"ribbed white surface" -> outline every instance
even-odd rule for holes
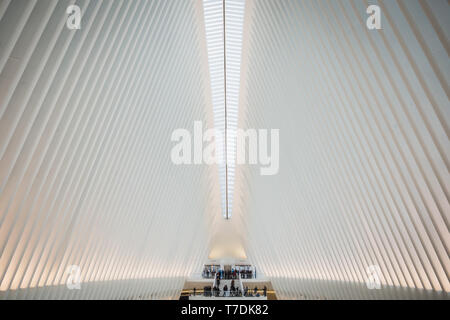
[[[223,254],[250,259],[260,273],[270,278],[279,298],[356,298],[449,297],[450,152],[449,55],[450,7],[446,0],[425,1],[407,0],[376,2],[382,9],[382,30],[368,30],[365,25],[367,1],[300,1],[246,0],[245,7],[242,59],[232,60],[231,78],[240,77],[240,88],[230,84],[228,101],[238,107],[229,124],[245,128],[280,129],[280,170],[277,176],[260,176],[259,166],[236,166],[232,220],[223,221],[218,167],[205,165],[177,166],[170,161],[171,133],[179,127],[192,131],[194,120],[202,120],[209,127],[218,126],[220,119],[212,115],[223,99],[222,81],[211,73],[211,53],[223,57],[219,43],[216,52],[209,46],[202,1],[127,1],[76,1],[83,13],[81,30],[66,29],[68,0],[4,0],[0,2],[0,298],[177,298],[186,276],[199,271],[208,254],[219,260]],[[70,290],[65,286],[67,265],[81,266],[81,290]],[[382,273],[380,290],[366,289],[367,267],[378,264]],[[229,55],[236,55],[240,50],[237,44]],[[241,2],[228,0],[230,8]]]
[[[237,169],[234,212],[244,217],[247,236],[247,254],[260,271],[270,278],[279,298],[325,297],[332,298],[373,298],[420,297],[426,291],[439,293],[448,298],[450,265],[449,259],[450,183],[449,169],[450,151],[449,136],[450,110],[448,85],[450,73],[449,55],[450,8],[447,1],[369,1],[381,6],[382,30],[367,30],[366,25],[368,1],[284,1],[257,0],[248,2],[246,9],[241,96],[239,123],[242,128],[280,128],[280,173],[275,176],[260,176],[258,167],[241,166]],[[368,290],[365,283],[368,277],[366,267],[377,264],[381,269],[381,290]]]
[[[173,298],[179,295],[186,276],[200,269],[208,253],[207,246],[212,217],[220,214],[220,195],[215,168],[204,166],[176,166],[170,161],[171,133],[178,128],[193,130],[194,119],[213,127],[202,4],[197,1],[76,1],[82,11],[81,30],[69,30],[66,26],[66,9],[73,1],[28,0],[0,1],[0,298]],[[81,267],[81,290],[68,290],[65,285],[68,275],[65,270],[70,264]]]

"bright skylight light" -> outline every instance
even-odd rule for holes
[[[222,211],[225,218],[230,218],[232,211],[235,171],[236,140],[233,138],[237,128],[240,79],[240,73],[243,27],[245,0],[203,0],[204,12],[211,85],[215,129],[222,133],[223,140],[217,139],[217,151],[220,162],[219,168],[220,184],[222,196]],[[225,155],[227,155],[227,165],[225,165]],[[225,135],[228,142],[224,145]],[[226,101],[225,98],[225,82],[226,84]],[[225,2],[225,12],[222,10]],[[225,13],[225,25],[223,18]]]

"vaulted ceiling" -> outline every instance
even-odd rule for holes
[[[216,165],[175,165],[171,160],[171,133],[179,127],[192,131],[196,119],[211,128],[215,123],[203,1],[138,1],[0,0],[0,298],[177,298],[187,276],[199,271],[208,258],[226,257],[246,258],[270,279],[279,298],[358,298],[449,297],[450,152],[449,56],[450,8],[447,0],[369,1],[381,7],[382,30],[369,30],[366,26],[368,1],[295,1],[245,0],[245,6],[237,122],[240,128],[280,129],[280,166],[278,175],[261,176],[257,165],[237,165],[234,171],[233,218],[223,220],[223,193],[220,186],[220,168]],[[76,3],[82,10],[81,29],[67,29],[67,6]],[[70,290],[65,286],[71,265],[81,268],[81,290]],[[382,290],[369,290],[366,285],[370,265],[380,269]]]

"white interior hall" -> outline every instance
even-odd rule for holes
[[[181,0],[0,0],[0,299],[251,299],[449,299],[450,278],[450,141],[450,6],[447,0]]]

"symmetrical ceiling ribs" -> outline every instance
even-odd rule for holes
[[[246,254],[263,274],[270,278],[279,298],[386,298],[436,296],[448,298],[449,285],[450,159],[449,129],[450,121],[449,86],[450,68],[449,57],[450,7],[446,0],[426,1],[296,1],[248,0],[246,8],[241,96],[239,128],[280,128],[280,171],[276,176],[259,176],[259,168],[238,166],[236,176],[234,211],[244,216],[247,238]],[[368,3],[380,6],[382,30],[369,30],[366,26]],[[369,290],[366,285],[368,266],[379,266],[382,289]]]
[[[170,160],[171,134],[175,128],[192,128],[194,120],[203,120],[210,126],[220,127],[210,112],[218,104],[205,27],[202,1],[136,1],[0,0],[0,298],[176,298],[186,275],[198,270],[207,257],[211,231],[217,230],[221,195],[215,166],[175,166]],[[383,298],[435,296],[449,297],[449,164],[450,160],[449,53],[450,8],[446,0],[369,1],[381,7],[382,30],[366,29],[368,1],[297,1],[246,0],[240,93],[227,86],[229,104],[239,95],[239,123],[241,128],[280,128],[280,169],[278,175],[261,177],[257,166],[237,166],[232,214],[242,223],[243,252],[272,282],[279,298]],[[82,10],[81,30],[68,30],[66,8],[75,2]],[[367,267],[375,265],[380,267],[382,290],[367,290]],[[65,286],[69,265],[81,267],[81,289],[70,290]]]
[[[97,1],[15,0],[0,2],[0,294],[1,298],[169,298],[178,296],[187,275],[200,268],[207,255],[208,232],[211,222],[210,216],[220,212],[220,193],[213,167],[203,166],[176,166],[170,161],[171,133],[178,128],[191,129],[195,120],[212,123],[211,101],[208,94],[209,80],[202,5],[199,1],[127,1]],[[80,7],[82,13],[81,30],[69,30],[66,25],[68,6],[74,3]],[[65,285],[68,278],[67,266],[79,266],[81,273],[81,290],[69,290]]]
[[[219,164],[219,178],[222,195],[222,212],[224,217],[231,218],[235,175],[236,142],[235,133],[237,129],[240,80],[242,40],[245,0],[203,0],[206,36],[211,84],[212,104],[214,115],[214,128],[219,135],[216,140],[216,147]],[[226,145],[223,140],[227,140]]]

